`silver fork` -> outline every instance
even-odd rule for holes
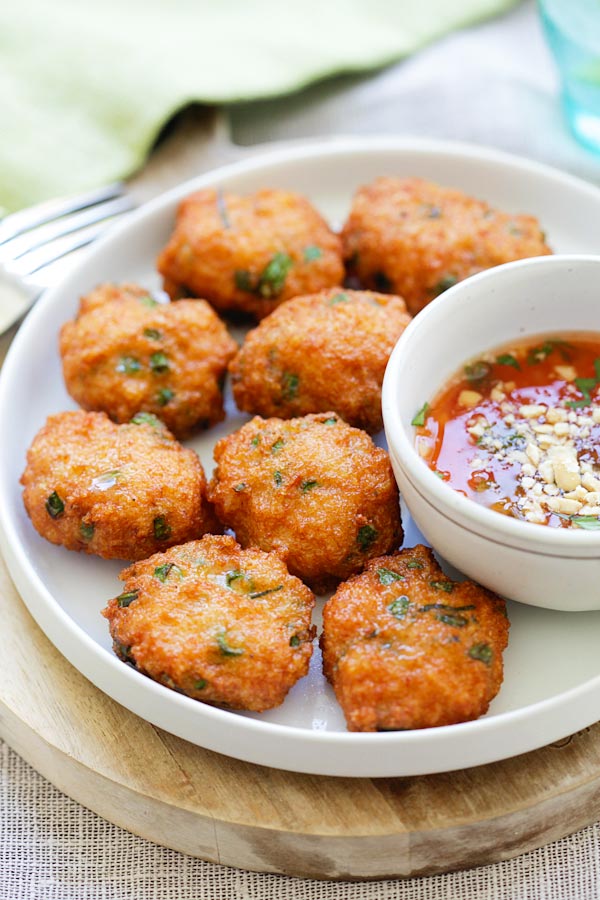
[[[117,183],[79,195],[52,200],[9,215],[0,220],[0,336],[21,320],[47,286],[46,269],[57,260],[90,243],[101,234],[121,215],[134,207],[134,202],[125,192],[124,183]]]

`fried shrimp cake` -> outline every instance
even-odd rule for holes
[[[239,353],[230,365],[234,397],[239,409],[264,416],[292,417],[334,409],[347,423],[373,433],[382,429],[381,388],[385,369],[391,352],[397,340],[410,321],[404,301],[396,296],[335,288],[312,295],[294,298],[282,305],[247,335]]]
[[[332,412],[288,420],[255,418],[236,432],[220,440],[214,450],[216,466],[207,492],[221,521],[235,531],[238,540],[244,547],[253,546],[280,553],[292,574],[298,576],[317,592],[323,592],[362,568],[368,559],[397,547],[402,539],[398,492],[387,453],[375,446],[368,434],[349,426]]]
[[[130,424],[116,425],[103,413],[76,411],[51,416],[35,437],[27,454],[27,465],[22,477],[24,505],[36,530],[51,543],[107,558],[138,560],[168,546],[198,537],[208,531],[222,531],[205,497],[206,481],[202,466],[194,451],[183,448],[156,417],[141,412]]]
[[[332,684],[351,731],[403,730],[448,725],[475,719],[485,713],[501,685],[503,674],[502,653],[507,644],[509,627],[504,600],[473,582],[456,583],[447,578],[437,564],[430,549],[421,545],[389,556],[371,560],[363,573],[342,584],[324,607],[321,642],[325,675]]]
[[[124,592],[110,601],[102,614],[109,620],[114,649],[118,656],[158,682],[199,700],[236,709],[262,711],[281,704],[290,688],[308,671],[315,629],[310,625],[314,596],[300,580],[290,575],[280,557],[254,549],[244,550],[230,537],[208,536],[155,555],[126,569],[120,576],[124,583]]]
[[[413,316],[434,298],[459,281],[477,272],[509,261],[552,253],[536,218],[526,215],[511,215],[493,209],[486,203],[453,189],[445,188],[419,178],[381,177],[357,191],[342,233],[344,256],[350,270],[366,287],[403,296]]]
[[[178,209],[175,230],[157,261],[158,270],[164,276],[166,289],[174,298],[181,292],[206,298],[218,310],[245,312],[259,319],[267,315],[280,303],[296,295],[311,293],[341,283],[344,276],[340,239],[306,198],[298,194],[279,190],[262,190],[245,197],[212,189],[207,189],[195,193],[183,200]]]
[[[159,303],[143,288],[134,284],[103,284],[82,299],[78,316],[63,326],[59,337],[65,383],[69,394],[85,409],[105,412],[116,422],[127,422],[139,411],[151,412],[159,416],[177,437],[184,438],[201,428],[206,428],[224,419],[222,388],[228,363],[238,347],[208,303],[202,300],[181,300],[176,303]]]

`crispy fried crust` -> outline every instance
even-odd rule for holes
[[[208,427],[224,419],[222,387],[227,365],[238,347],[208,303],[202,300],[184,300],[168,304],[158,304],[147,290],[135,284],[103,284],[82,299],[78,316],[61,327],[60,349],[66,386],[72,398],[85,409],[105,412],[116,422],[128,422],[139,410],[159,415],[176,437],[184,438],[201,428]]]
[[[214,450],[216,467],[207,492],[222,522],[233,529],[242,546],[257,546],[267,551],[275,550],[285,559],[291,573],[301,578],[317,592],[322,592],[361,569],[366,560],[397,547],[402,539],[398,492],[387,453],[374,445],[368,435],[347,425],[333,412],[288,420],[255,418],[236,432],[220,440]]]
[[[370,561],[365,572],[342,584],[324,607],[321,642],[325,675],[332,684],[351,731],[371,731],[425,728],[465,722],[483,715],[501,686],[503,674],[502,653],[507,644],[509,627],[504,600],[473,582],[454,583],[443,574],[430,549],[421,545],[389,556]]]
[[[27,465],[21,479],[25,507],[37,531],[52,543],[107,558],[141,559],[160,549],[200,536],[206,532],[222,530],[205,498],[206,482],[200,461],[192,450],[184,449],[155,417],[143,415],[140,424],[116,425],[103,413],[77,411],[51,416],[35,437],[27,455]]]
[[[357,191],[342,233],[344,256],[352,273],[357,275],[365,287],[403,295],[412,316],[453,284],[479,271],[509,261],[551,253],[536,218],[526,215],[510,215],[493,209],[486,203],[472,198],[457,190],[442,187],[419,178],[381,177]]]
[[[122,594],[109,602],[103,614],[109,621],[116,654],[140,671],[167,686],[202,701],[238,709],[262,711],[280,704],[297,680],[307,674],[315,628],[310,625],[314,596],[304,584],[289,574],[279,556],[256,549],[243,550],[231,537],[208,537],[176,547],[133,565],[119,575],[125,583]]]
[[[267,315],[282,302],[294,296],[310,293],[341,283],[344,276],[340,238],[329,229],[328,225],[308,200],[299,194],[278,190],[262,190],[247,196],[207,189],[195,193],[183,200],[178,209],[175,229],[167,245],[158,257],[157,266],[164,279],[165,289],[175,298],[184,287],[186,293],[206,298],[216,309],[242,311],[259,319]]]
[[[247,335],[241,350],[230,365],[234,397],[239,409],[266,417],[277,416],[284,418],[334,410],[349,424],[374,434],[382,428],[381,389],[385,367],[395,343],[410,321],[404,301],[400,297],[337,288],[290,300],[276,310]],[[295,390],[290,391],[290,375],[296,378]]]

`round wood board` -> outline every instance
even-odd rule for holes
[[[3,626],[0,635],[3,676],[0,680],[0,735],[28,762],[65,793],[112,822],[157,843],[213,862],[252,870],[328,879],[363,879],[419,875],[465,868],[509,858],[575,831],[597,818],[600,812],[600,724],[531,754],[483,767],[427,777],[384,779],[353,779],[301,775],[248,764],[200,748],[168,734],[132,714],[95,688],[59,654],[30,617],[0,560],[0,600]]]

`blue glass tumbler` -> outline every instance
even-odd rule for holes
[[[600,154],[600,0],[539,0],[541,16],[548,42],[559,69],[562,86],[562,99],[568,123],[576,138],[588,148]]]

